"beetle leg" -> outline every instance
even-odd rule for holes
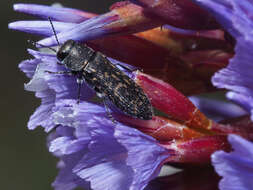
[[[78,87],[77,101],[77,105],[78,104],[80,103],[81,93],[81,86],[84,80],[83,78],[77,77],[77,81],[76,79]]]
[[[115,119],[113,117],[111,113],[111,111],[108,106],[106,102],[107,101],[105,95],[102,93],[97,93],[99,92],[96,93],[99,98],[102,98],[106,112],[109,119],[115,124],[117,123]]]
[[[103,98],[103,101],[105,108],[107,114],[109,119],[115,124],[117,123],[115,119],[114,119],[108,106],[106,102],[105,98]]]
[[[78,91],[77,100],[77,104],[81,103],[80,102],[81,92],[81,83],[77,83],[78,85]]]

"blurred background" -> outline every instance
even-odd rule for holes
[[[5,1],[0,1],[1,17],[1,49],[0,53],[1,59],[0,77],[1,89],[1,111],[0,115],[2,123],[0,133],[0,189],[7,190],[45,190],[52,189],[51,184],[57,174],[56,164],[58,160],[48,152],[46,145],[46,135],[40,127],[33,131],[27,130],[27,122],[30,116],[39,105],[40,101],[34,97],[34,93],[24,91],[24,83],[28,81],[24,74],[18,69],[18,65],[22,60],[30,58],[26,50],[31,45],[27,43],[27,39],[39,39],[37,37],[17,31],[7,30],[8,23],[19,20],[25,20],[33,19],[33,17],[25,14],[19,13],[13,11],[12,5],[16,3],[32,3],[50,5],[57,2],[62,4],[63,6],[76,8],[95,13],[105,13],[109,8],[109,6],[117,0],[77,0],[73,1],[63,0],[54,1],[48,0],[27,0],[15,1],[11,0]]]

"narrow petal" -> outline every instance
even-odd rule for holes
[[[15,11],[21,12],[29,14],[46,19],[50,18],[48,17],[52,18],[52,20],[62,21],[64,22],[79,23],[93,16],[95,16],[95,14],[89,13],[75,9],[68,8],[64,8],[51,6],[40,5],[34,4],[14,4],[13,8],[14,8]]]
[[[69,39],[71,39],[77,41],[83,41],[95,39],[95,38],[104,36],[107,32],[107,30],[105,26],[117,20],[118,16],[117,15],[112,13],[109,13],[104,15],[95,17],[81,23],[67,30],[57,34],[58,40],[59,38],[60,43],[63,43]],[[57,45],[56,41],[55,36],[53,36],[40,41],[37,43],[44,45],[44,46],[48,46]]]
[[[190,36],[194,36],[210,38],[224,40],[224,33],[223,31],[219,29],[213,30],[193,30],[178,28],[167,24],[162,26],[162,29],[168,29],[173,32],[178,34]]]
[[[32,49],[27,49],[28,53],[37,59],[42,60],[47,59],[50,63],[52,66],[56,61],[57,63],[57,59],[55,54],[53,51],[53,54],[45,52],[41,51],[37,51]]]
[[[134,33],[142,31],[159,26],[161,23],[157,21],[151,22],[151,20],[145,16],[146,15],[142,12],[142,8],[133,4],[129,3],[124,3],[120,5],[113,5],[111,11],[102,15],[95,17],[83,22],[72,28],[66,31],[59,33],[58,37],[61,43],[65,42],[66,40],[70,39],[78,41],[84,41],[91,40],[99,38],[110,35],[118,34],[125,35],[130,33]],[[51,46],[57,44],[53,35],[52,37],[41,40],[39,43],[46,46]]]
[[[15,21],[17,22],[13,22],[8,25],[9,29],[12,29],[22,31],[27,33],[36,34],[44,36],[50,36],[54,35],[52,27],[49,21]],[[75,26],[76,24],[73,23],[61,22],[54,21],[53,23],[56,33],[66,30]]]
[[[234,28],[233,19],[234,18],[233,14],[233,10],[231,1],[226,0],[220,1],[222,0],[191,0],[200,6],[208,10],[227,31],[235,37],[239,37],[240,35],[240,34],[237,29]]]
[[[251,114],[251,120],[253,120],[253,97],[251,96],[246,96],[243,94],[230,91],[230,92],[227,93],[227,98],[239,104],[240,105]]]
[[[194,96],[189,98],[194,104],[194,105],[202,111],[207,117],[212,119],[216,121],[224,120],[225,119],[237,117],[242,116],[247,114],[247,112],[239,106],[230,102],[226,101],[211,99],[212,98],[198,97]]]

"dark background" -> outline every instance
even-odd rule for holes
[[[51,5],[56,2],[49,0],[33,0],[25,1],[0,0],[1,18],[1,42],[0,47],[1,65],[0,69],[1,97],[1,111],[0,116],[1,120],[0,141],[0,189],[7,190],[45,190],[52,189],[51,184],[57,174],[56,165],[57,159],[48,152],[46,145],[46,135],[40,127],[33,131],[27,130],[27,122],[30,116],[39,105],[40,101],[34,97],[33,93],[25,91],[23,84],[28,81],[24,74],[18,69],[18,65],[22,60],[30,58],[25,49],[32,46],[27,43],[27,39],[37,39],[36,37],[17,31],[8,30],[8,22],[34,18],[21,13],[14,12],[11,6],[15,3],[31,3]],[[95,13],[102,13],[108,11],[109,7],[115,0],[77,0],[73,1],[67,0],[58,0],[63,6],[76,8]]]

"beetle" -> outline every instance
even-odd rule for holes
[[[84,81],[93,89],[94,89],[98,97],[103,98],[105,105],[108,113],[108,108],[106,104],[106,100],[108,100],[116,106],[120,110],[124,113],[135,118],[144,120],[148,120],[152,119],[153,113],[152,107],[150,101],[147,96],[144,92],[141,87],[136,84],[135,81],[108,60],[106,56],[99,52],[95,51],[91,48],[84,44],[77,42],[73,40],[67,40],[64,44],[60,45],[54,28],[51,20],[49,19],[57,42],[60,47],[56,54],[58,60],[60,64],[64,65],[69,71],[52,72],[48,71],[49,73],[53,73],[60,74],[69,73],[77,77],[78,89],[78,102],[80,98],[80,90],[82,82]],[[125,68],[125,66],[119,65]]]

